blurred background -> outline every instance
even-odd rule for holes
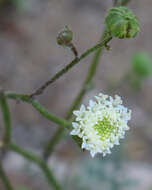
[[[128,5],[139,19],[141,31],[135,39],[124,40],[114,39],[110,42],[111,50],[107,51],[105,50],[92,85],[94,87],[85,97],[84,104],[87,104],[89,99],[100,92],[107,93],[111,95],[117,94],[122,96],[125,105],[132,110],[132,119],[130,123],[130,130],[127,134],[127,138],[121,142],[121,146],[115,147],[112,154],[105,157],[98,155],[92,160],[88,152],[82,152],[71,139],[69,136],[60,142],[56,150],[48,162],[55,172],[56,176],[64,186],[66,190],[152,190],[152,89],[152,60],[151,56],[152,48],[152,0],[132,0]],[[0,0],[0,87],[6,90],[22,93],[31,93],[74,58],[72,52],[68,49],[58,46],[56,42],[56,35],[67,23],[74,33],[74,43],[78,50],[79,54],[96,44],[99,40],[104,27],[104,17],[108,8],[112,7],[112,0],[107,0],[103,1],[99,0]],[[28,104],[22,102],[18,103],[10,100],[12,118],[13,136],[14,141],[21,146],[38,154],[41,154],[44,147],[57,128],[57,126],[44,118]],[[42,95],[38,97],[39,102],[51,112],[59,116],[64,117],[73,100],[77,95],[84,80],[92,60],[92,55],[90,55],[48,88]],[[4,162],[4,166],[11,181],[17,190],[46,190],[50,189],[41,172],[38,168],[26,161],[15,153],[9,152],[5,157]],[[2,135],[3,129],[2,117],[0,115],[0,136]],[[0,180],[0,190],[5,190],[2,185]]]

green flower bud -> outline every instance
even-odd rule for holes
[[[137,18],[128,8],[122,6],[118,6],[120,7],[117,7],[109,9],[108,13],[105,19],[105,23],[107,27],[107,28],[111,33],[114,37],[123,38],[132,38],[136,36],[139,31],[139,22]]]
[[[59,33],[57,36],[57,43],[62,46],[70,46],[73,38],[73,33],[69,28],[68,26],[65,26],[64,30],[60,32]]]
[[[141,78],[145,78],[151,75],[152,73],[152,60],[150,56],[145,52],[139,52],[135,54],[132,59],[132,66],[134,73]]]

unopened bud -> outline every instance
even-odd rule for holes
[[[57,43],[62,46],[67,46],[67,47],[71,45],[73,37],[73,33],[69,28],[68,26],[65,26],[64,30],[63,30],[60,32],[59,33],[57,36]]]
[[[121,6],[117,7],[116,7],[109,9],[108,13],[105,19],[105,23],[107,27],[107,28],[111,33],[114,37],[123,38],[132,38],[136,36],[138,34],[139,30],[139,23],[138,19],[128,8]]]

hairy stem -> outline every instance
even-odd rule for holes
[[[46,161],[41,160],[39,157],[32,153],[20,147],[15,144],[13,144],[13,143],[9,145],[9,149],[17,153],[22,156],[26,159],[35,164],[42,170],[48,181],[49,185],[55,189],[56,190],[60,190],[62,189],[53,175],[52,171],[50,169],[45,162]]]
[[[41,105],[37,102],[37,100],[32,99],[27,95],[20,94],[10,93],[6,93],[7,98],[19,100],[21,100],[31,104],[40,114],[49,120],[57,124],[59,124],[59,125],[68,129],[71,127],[71,123],[63,119],[56,116],[49,112]]]
[[[14,189],[11,184],[7,176],[4,171],[2,164],[0,162],[0,180],[2,181],[5,188],[5,190],[14,190]]]
[[[93,58],[92,64],[91,65],[88,71],[88,73],[80,91],[73,103],[67,114],[68,118],[69,119],[72,115],[73,110],[77,109],[81,102],[84,96],[88,90],[93,78],[95,74],[100,61],[100,58],[103,52],[104,48],[104,46],[100,48],[96,51],[96,52]],[[106,30],[105,30],[101,38],[101,41],[103,41],[103,39],[107,37],[108,34]]]
[[[124,6],[128,4],[131,0],[114,0],[114,4],[113,2],[114,6]]]
[[[1,158],[2,159],[5,154],[7,150],[8,145],[11,140],[11,118],[9,108],[7,101],[7,100],[3,91],[0,91],[0,105],[2,112],[4,123],[4,136],[2,141],[1,142],[1,148],[0,146],[1,150],[0,150],[1,155],[0,156],[1,156],[0,160]],[[0,164],[0,177],[4,185],[6,190],[13,190],[13,188],[10,182],[5,173],[1,162],[3,161],[1,160]]]
[[[69,46],[69,47],[73,53],[76,59],[78,56],[78,52],[74,44],[72,42]]]
[[[72,126],[71,122],[68,122],[68,121],[58,117],[49,112],[41,105],[35,100],[31,98],[27,95],[22,94],[10,93],[6,93],[6,97],[12,99],[25,101],[24,102],[30,103],[42,116],[43,116],[47,119],[63,127],[64,128],[69,130]],[[77,138],[73,137],[73,140],[78,144],[76,145],[80,146],[81,142],[79,138]]]
[[[91,83],[94,76],[96,72],[96,70],[100,61],[100,58],[103,52],[104,48],[104,46],[103,46],[97,50],[93,58],[92,64],[91,64],[87,75],[83,85],[79,93],[75,99],[68,112],[67,111],[66,119],[68,120],[72,117],[72,113],[80,104],[82,100],[89,88],[90,83]],[[44,149],[43,156],[44,159],[46,160],[50,157],[54,150],[56,145],[57,145],[62,136],[64,132],[64,129],[61,127],[59,127],[52,138],[51,138],[47,144]],[[109,35],[105,29],[100,40],[102,43],[103,39],[105,39]]]
[[[66,66],[60,71],[54,75],[51,79],[47,81],[39,88],[34,92],[31,95],[30,93],[30,97],[32,97],[32,98],[41,94],[42,94],[47,87],[59,78],[64,74],[70,70],[73,66],[79,63],[79,62],[90,54],[99,49],[100,48],[104,47],[112,38],[112,37],[109,33],[105,39],[93,47],[87,50],[82,54],[81,55],[80,57],[77,57]]]
[[[5,96],[3,92],[0,92],[0,104],[3,116],[4,124],[4,129],[5,127],[4,134],[3,142],[6,146],[11,140],[11,118],[9,108],[6,97]]]
[[[122,0],[121,5],[125,6],[126,5],[132,0]]]

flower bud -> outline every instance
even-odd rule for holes
[[[117,7],[109,9],[108,13],[105,19],[105,23],[107,27],[107,28],[111,33],[114,37],[123,38],[132,38],[136,36],[139,31],[139,22],[137,18],[128,8],[122,6],[118,6],[120,7]]]
[[[57,43],[62,46],[70,46],[73,38],[73,33],[69,28],[68,26],[65,26],[64,30],[63,30],[60,32],[59,33],[57,36]]]
[[[145,78],[151,75],[152,73],[152,61],[150,56],[145,52],[139,52],[135,54],[132,59],[132,68],[133,70],[136,74],[138,76],[141,78]]]

